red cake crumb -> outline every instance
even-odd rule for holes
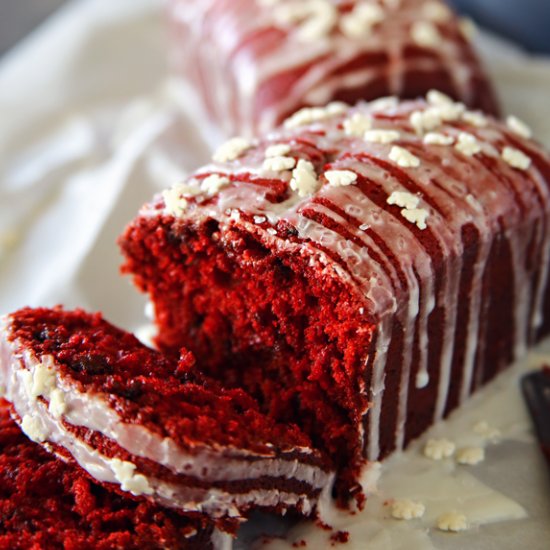
[[[295,541],[292,545],[292,547],[297,548],[307,547],[307,545],[306,541],[302,539],[303,540]]]
[[[349,532],[345,531],[338,531],[333,534],[332,534],[330,538],[332,547],[333,546],[337,544],[344,544],[348,542],[350,537],[350,536]]]
[[[7,550],[157,550],[165,549],[176,550],[203,550],[212,548],[210,540],[213,529],[212,524],[204,517],[183,515],[110,492],[92,481],[83,471],[56,458],[25,437],[9,415],[7,402],[0,400],[0,548]]]

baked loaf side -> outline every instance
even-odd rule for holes
[[[30,438],[56,453],[77,463],[93,477],[112,490],[150,500],[166,507],[213,519],[220,528],[232,532],[251,508],[269,510],[282,514],[291,509],[310,516],[323,487],[330,486],[332,475],[326,461],[311,446],[311,441],[294,426],[281,426],[260,414],[254,401],[241,390],[224,390],[197,373],[191,355],[185,351],[179,362],[173,362],[138,342],[133,336],[114,327],[97,315],[59,309],[23,309],[6,317],[0,341],[0,382],[5,388],[6,397],[13,405],[15,419]]]
[[[158,344],[167,351],[189,346],[207,372],[231,386],[244,388],[261,401],[263,409],[278,420],[297,422],[334,461],[340,471],[337,488],[344,497],[357,489],[356,479],[365,460],[375,461],[402,447],[466,399],[470,393],[496,374],[549,329],[550,294],[548,290],[550,166],[548,156],[529,138],[530,130],[514,117],[505,124],[465,108],[438,92],[430,92],[426,101],[363,104],[348,109],[339,104],[299,112],[264,140],[233,139],[218,150],[214,162],[146,205],[119,241],[126,258],[124,270],[134,275],[137,286],[151,296],[159,329]]]
[[[170,0],[169,11],[173,32],[173,58],[177,71],[191,81],[212,120],[227,135],[250,135],[271,130],[287,116],[304,106],[324,105],[337,99],[352,104],[362,99],[369,100],[391,95],[415,99],[434,87],[474,108],[496,114],[497,108],[494,94],[460,21],[448,6],[440,0],[351,1],[321,0],[231,0]]]
[[[8,403],[0,399],[0,510],[1,514],[0,547],[12,550],[25,550],[32,548],[79,550],[112,550],[123,548],[130,550],[146,549],[159,550],[167,548],[183,550],[222,550],[224,536],[215,531],[212,523],[205,517],[193,517],[184,515],[108,491],[94,482],[85,472],[56,458],[28,439],[10,417]]]

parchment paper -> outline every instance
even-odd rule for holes
[[[53,305],[59,303],[102,311],[109,320],[133,331],[144,323],[144,300],[118,272],[121,260],[115,240],[140,207],[153,193],[178,181],[184,174],[206,161],[216,138],[195,115],[194,98],[170,81],[167,63],[168,48],[160,0],[80,0],[69,5],[1,61],[0,78],[0,314],[25,305]],[[438,541],[442,548],[516,549],[523,545],[534,550],[550,548],[550,485],[545,467],[533,442],[500,446],[480,472],[485,481],[520,502],[530,512],[530,519],[484,527],[482,531]],[[530,124],[540,140],[550,146],[550,59],[528,57],[508,44],[485,35],[480,37],[480,47],[499,90],[506,112],[513,112]]]

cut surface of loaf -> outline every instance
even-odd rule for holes
[[[446,4],[439,0],[354,1],[320,0],[170,0],[169,11],[173,37],[174,64],[182,75],[191,82],[210,117],[226,136],[270,131],[287,116],[304,106],[323,106],[332,101],[344,101],[351,104],[392,95],[402,98],[416,98],[434,87],[471,106],[495,114],[497,107],[493,92],[460,20]]]
[[[401,448],[464,401],[477,388],[497,374],[549,328],[550,295],[548,291],[550,162],[544,151],[530,139],[530,129],[513,117],[506,124],[467,109],[437,91],[422,100],[390,103],[382,110],[377,102],[350,108],[330,106],[322,110],[303,109],[265,139],[229,141],[216,152],[215,161],[146,205],[119,240],[126,259],[124,269],[151,298],[159,331],[157,344],[167,352],[187,345],[195,354],[204,370],[228,386],[244,388],[260,401],[263,410],[277,420],[295,422],[313,439],[314,445],[328,453],[338,467],[337,493],[344,498],[359,490],[357,480],[362,466]]]
[[[97,484],[82,470],[55,457],[27,438],[10,415],[10,405],[0,398],[0,516],[2,520],[0,532],[0,548],[14,550],[27,550],[31,548],[78,550],[114,550],[122,548],[130,550],[161,550],[166,548],[182,550],[215,550],[223,548],[223,536],[216,533],[211,522],[206,517],[183,515],[153,505],[145,501],[137,501],[109,491]]]
[[[109,489],[147,499],[161,505],[188,513],[213,518],[221,528],[232,531],[251,508],[269,510],[284,514],[288,509],[310,516],[323,488],[330,486],[332,475],[326,461],[311,446],[310,440],[293,425],[283,426],[262,415],[254,401],[241,390],[225,390],[197,373],[191,354],[183,350],[179,362],[170,360],[140,343],[131,335],[110,325],[97,314],[74,311],[26,308],[5,317],[0,342],[0,383],[5,389],[6,398],[13,404],[14,418],[30,438],[63,457],[71,459]]]

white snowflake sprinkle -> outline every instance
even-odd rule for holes
[[[262,168],[266,171],[277,172],[281,172],[291,170],[296,166],[296,159],[291,157],[279,156],[275,157],[266,158],[263,163]]]
[[[403,208],[410,209],[414,209],[418,206],[420,201],[419,197],[413,194],[408,192],[398,191],[394,191],[388,198],[386,202],[390,205],[396,205]]]
[[[488,126],[488,120],[486,116],[479,112],[471,111],[467,111],[462,114],[462,119],[467,123],[480,128]]]
[[[297,27],[297,35],[298,39],[307,42],[312,42],[326,37],[334,28],[338,20],[338,11],[335,5],[320,0],[314,0],[310,2],[311,10],[309,17]]]
[[[391,514],[394,519],[407,520],[418,519],[424,516],[425,512],[425,507],[423,503],[407,499],[399,499],[392,502]]]
[[[346,105],[338,102],[336,102],[325,107],[306,107],[301,109],[285,120],[284,125],[287,128],[292,129],[318,122],[326,120],[345,111],[345,108],[335,107],[338,105]]]
[[[447,21],[451,18],[452,14],[451,10],[445,5],[441,1],[433,0],[425,3],[422,8],[423,15],[427,18],[435,22],[442,23]]]
[[[436,106],[450,105],[454,104],[453,99],[447,95],[437,90],[432,89],[428,93],[426,97],[429,104]]]
[[[421,162],[419,158],[406,149],[402,147],[397,146],[393,146],[388,157],[399,166],[406,168],[415,168],[420,166]]]
[[[427,227],[427,220],[429,216],[429,212],[424,209],[403,209],[401,212],[401,216],[411,223],[415,224],[420,230],[425,230]]]
[[[441,515],[438,519],[437,522],[437,528],[442,531],[455,532],[463,531],[468,529],[468,521],[466,516],[462,514],[455,512],[452,512]]]
[[[373,121],[371,117],[362,113],[356,112],[349,118],[343,121],[343,125],[345,134],[349,136],[353,136],[360,137],[364,136],[365,132],[372,129]]]
[[[474,156],[482,151],[481,145],[475,136],[471,134],[465,132],[461,132],[458,137],[458,141],[455,145],[455,149],[466,156]]]
[[[300,159],[292,173],[292,178],[290,184],[291,189],[297,192],[300,197],[304,197],[313,194],[319,189],[320,185],[314,166],[311,162],[301,159]]]
[[[231,183],[228,177],[216,174],[212,174],[202,180],[201,185],[201,189],[206,192],[208,196],[212,196],[217,194],[221,189],[227,186]]]
[[[456,459],[459,464],[466,465],[476,465],[482,462],[485,458],[485,450],[481,447],[467,447],[461,449],[457,451],[456,455]]]
[[[436,145],[449,146],[453,144],[455,140],[452,136],[448,136],[440,133],[431,132],[426,134],[423,139],[424,144],[429,145]]]
[[[367,130],[363,137],[365,141],[373,143],[387,144],[392,143],[399,140],[402,137],[398,131],[390,130],[385,130],[377,129],[375,130]]]
[[[429,131],[434,130],[442,124],[441,109],[432,107],[422,111],[414,111],[410,116],[409,120],[414,130],[419,134]]]
[[[485,439],[495,442],[499,440],[501,436],[500,430],[493,428],[485,421],[479,421],[473,426],[473,430],[476,434],[481,436]]]
[[[455,444],[451,441],[447,439],[443,438],[444,439],[430,439],[427,443],[424,449],[424,456],[433,460],[440,460],[451,457],[454,453],[456,448]]]
[[[462,34],[467,41],[472,40],[477,34],[478,30],[477,26],[474,21],[470,18],[466,17],[462,17],[459,21],[459,28]]]
[[[509,129],[517,135],[524,138],[528,139],[532,138],[532,131],[530,127],[525,123],[517,117],[512,115],[508,117],[506,122]]]
[[[331,186],[347,186],[352,184],[356,182],[357,178],[357,174],[351,171],[347,170],[332,170],[324,173],[325,177]]]
[[[340,20],[340,27],[344,35],[352,39],[357,39],[367,37],[375,26],[384,20],[385,16],[385,11],[378,5],[374,4],[358,3],[352,11],[342,16]]]
[[[531,158],[521,151],[515,148],[511,147],[505,147],[502,153],[502,157],[504,161],[514,168],[522,171],[528,170],[532,163]]]
[[[284,143],[278,144],[273,144],[267,147],[265,151],[265,157],[268,158],[284,156],[291,152],[291,145]]]
[[[436,48],[442,41],[442,36],[437,28],[433,23],[426,21],[416,21],[411,28],[411,36],[414,42],[419,46],[425,48]]]
[[[251,142],[245,138],[239,137],[235,137],[221,145],[216,151],[213,156],[213,160],[216,162],[223,163],[236,160],[252,146]]]
[[[383,97],[372,101],[368,104],[372,112],[381,112],[391,110],[396,108],[399,104],[399,99],[395,96],[389,96],[387,97]]]

